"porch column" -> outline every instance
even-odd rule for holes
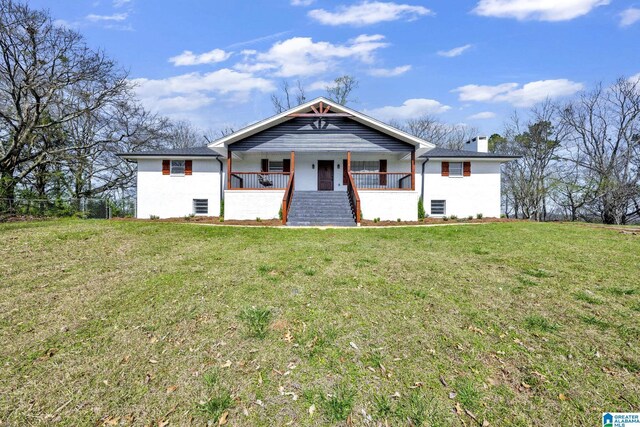
[[[351,169],[351,153],[349,150],[347,153],[347,173],[350,173]]]
[[[227,189],[231,190],[231,180],[232,162],[232,154],[231,150],[228,149],[227,166]]]
[[[411,153],[411,190],[415,192],[415,159],[416,161],[415,154],[415,147]]]
[[[292,175],[295,171],[295,152],[293,151],[291,153],[290,168],[290,172]]]

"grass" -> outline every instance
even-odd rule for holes
[[[525,317],[525,324],[528,330],[535,330],[543,332],[552,332],[558,329],[558,326],[550,321],[546,318],[540,315],[533,315]]]
[[[333,422],[346,421],[351,415],[353,408],[355,396],[356,392],[347,385],[339,384],[327,396],[323,396],[321,400],[322,407],[326,418],[329,422]]]
[[[561,224],[509,223],[448,227],[334,230],[211,227],[196,224],[74,220],[0,224],[0,425],[163,425],[216,425],[222,416],[233,426],[319,425],[478,425],[465,411],[492,425],[597,425],[603,411],[631,412],[640,406],[640,237],[610,229]]]
[[[239,319],[245,323],[249,336],[259,338],[265,338],[267,334],[269,325],[271,321],[272,315],[271,310],[265,308],[251,307],[242,310],[239,315]]]

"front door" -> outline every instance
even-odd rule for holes
[[[334,160],[318,160],[318,191],[334,191]]]

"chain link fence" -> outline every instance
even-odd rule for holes
[[[79,198],[35,199],[13,198],[15,199],[4,199],[0,198],[0,221],[4,218],[19,217],[72,217],[88,219],[108,219],[114,217],[135,217],[136,211],[135,200],[131,199],[126,199],[114,200],[99,198]]]

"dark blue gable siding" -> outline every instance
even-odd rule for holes
[[[255,152],[286,152],[293,151],[302,152],[306,151],[371,152],[410,152],[414,149],[412,145],[385,134],[346,117],[325,117],[321,118],[309,117],[297,117],[236,142],[228,146],[232,151]]]

